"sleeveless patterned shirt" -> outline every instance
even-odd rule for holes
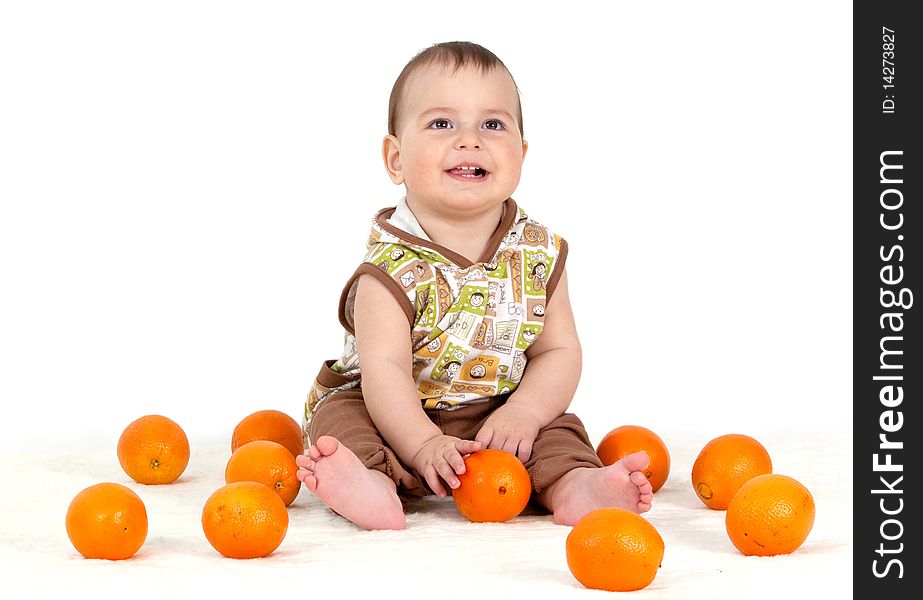
[[[395,295],[409,321],[412,345],[412,373],[423,408],[452,410],[466,403],[513,392],[519,384],[527,362],[525,352],[541,333],[547,304],[562,273],[567,253],[567,241],[532,219],[511,198],[505,201],[503,216],[480,261],[474,262],[444,247],[401,230],[387,221],[395,208],[379,210],[373,221],[364,261],[348,281],[341,295],[339,315],[346,332],[344,349],[339,359],[324,362],[305,403],[303,426],[306,438],[312,415],[327,396],[336,392],[360,387],[361,373],[354,336],[353,313],[356,285],[360,276],[366,274],[376,277]]]

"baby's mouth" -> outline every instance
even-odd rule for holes
[[[480,167],[472,165],[460,165],[445,171],[445,172],[455,177],[466,180],[482,180],[487,176],[488,172],[484,169]]]

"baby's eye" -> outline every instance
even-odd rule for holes
[[[451,123],[446,119],[436,119],[429,124],[429,128],[438,129],[447,129],[451,127]]]
[[[494,119],[490,119],[485,122],[484,125],[487,129],[492,130],[497,130],[497,131],[505,129],[504,125],[501,121]]]

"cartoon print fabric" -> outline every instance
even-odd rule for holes
[[[385,221],[393,209],[381,210],[374,219],[363,264],[347,284],[340,306],[341,320],[347,330],[345,347],[339,359],[326,362],[310,391],[305,409],[305,431],[318,404],[329,394],[359,386],[361,378],[352,327],[352,306],[357,278],[364,273],[373,274],[386,284],[402,304],[410,322],[413,355],[412,372],[423,408],[450,409],[467,402],[515,391],[527,362],[525,352],[542,332],[546,304],[560,275],[567,252],[566,241],[532,219],[509,198],[506,205],[509,212],[495,235],[495,248],[487,261],[473,263],[434,243],[401,231]]]

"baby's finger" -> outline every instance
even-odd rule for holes
[[[484,446],[481,441],[459,440],[455,445],[455,450],[462,455],[470,454],[481,450]]]
[[[518,448],[519,444],[517,439],[513,438],[507,438],[500,447],[504,451],[514,455],[516,455]]]
[[[475,437],[475,441],[480,442],[484,448],[488,448],[493,436],[493,428],[488,425],[484,425],[478,432]]]
[[[487,447],[491,449],[503,449],[504,445],[507,440],[506,435],[500,432],[495,432],[491,440],[489,445]]]
[[[455,473],[460,475],[464,473],[466,469],[464,460],[459,452],[460,451],[452,450],[447,452],[445,458],[448,464]]]
[[[528,440],[522,440],[519,445],[518,456],[523,463],[527,462],[530,458],[533,444],[533,442]]]
[[[438,497],[446,497],[446,492],[441,484],[435,469],[432,467],[428,467],[424,473],[424,478],[430,488]]]
[[[461,484],[452,468],[448,462],[441,462],[436,467],[439,474],[445,481],[451,489],[457,489]]]

